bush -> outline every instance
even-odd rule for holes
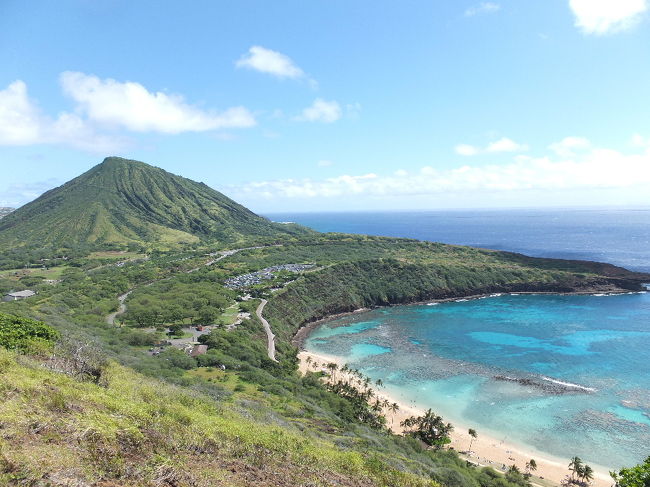
[[[59,332],[50,326],[38,321],[26,318],[0,313],[0,346],[25,353],[31,353],[51,348],[53,344],[60,336]]]
[[[197,364],[196,360],[187,354],[177,349],[170,348],[158,355],[159,359],[168,361],[170,366],[175,367],[186,370],[190,370],[196,368]]]

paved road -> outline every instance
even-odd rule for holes
[[[275,353],[275,337],[267,320],[262,317],[262,312],[268,301],[263,299],[255,312],[262,323],[266,332],[268,341],[267,352],[270,359],[276,362]],[[135,290],[133,289],[128,292],[118,297],[120,304],[118,311],[110,314],[106,317],[106,322],[111,325],[114,325],[116,317],[125,313],[126,311],[125,299]],[[235,254],[244,250],[260,249],[265,247],[257,246],[259,247],[250,247],[217,252],[212,256],[219,255],[218,258],[208,261],[204,266],[209,266],[227,257]],[[195,272],[201,268],[196,268],[188,271],[188,273]],[[283,245],[273,245],[273,247],[280,247]],[[145,285],[150,285],[154,282],[152,282]],[[189,339],[179,339],[184,341]],[[193,337],[195,340],[197,337]]]
[[[125,299],[136,289],[133,289],[118,297],[119,305],[118,311],[117,311],[106,316],[106,322],[111,325],[114,325],[115,319],[126,312]],[[227,257],[242,251],[247,250],[265,248],[261,246],[256,247],[249,247],[237,249],[216,252],[211,256],[218,255],[220,256],[218,258],[211,260],[204,264],[205,266],[209,266]],[[187,273],[192,273],[198,271],[201,267],[187,271]],[[145,284],[142,286],[149,286],[159,281],[153,281]],[[171,277],[161,279],[163,280],[171,279]],[[281,245],[273,245],[273,247],[283,246]]]
[[[133,291],[132,289],[126,293],[118,297],[119,306],[117,311],[110,314],[106,317],[106,322],[110,325],[114,325],[116,317],[121,315],[126,312],[126,306],[124,303],[126,299]]]
[[[268,301],[262,298],[261,302],[256,311],[257,317],[260,319],[267,334],[267,338],[268,342],[267,347],[267,352],[270,359],[276,362],[278,362],[275,357],[275,337],[268,322],[262,315],[263,310],[266,305]]]

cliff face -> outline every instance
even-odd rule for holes
[[[293,284],[284,292],[274,297],[266,308],[266,314],[273,320],[274,328],[281,337],[288,340],[305,324],[331,315],[350,312],[360,308],[413,303],[434,300],[441,300],[495,293],[579,293],[583,294],[631,292],[644,290],[642,282],[650,282],[650,275],[631,272],[612,266],[587,262],[524,258],[516,268],[512,266],[512,254],[492,253],[495,260],[491,266],[475,267],[471,265],[455,264],[446,266],[406,264],[388,261],[376,261],[353,264],[349,263],[333,266]],[[592,273],[599,269],[604,269],[617,277]]]

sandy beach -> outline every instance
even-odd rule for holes
[[[466,459],[482,466],[489,466],[503,472],[508,466],[515,464],[523,473],[526,462],[533,458],[537,464],[537,469],[530,481],[534,484],[545,486],[552,484],[559,484],[569,473],[568,469],[569,459],[556,458],[550,455],[531,449],[509,443],[503,439],[499,439],[482,433],[480,428],[476,428],[478,436],[472,443],[471,452],[467,452],[471,439],[468,433],[468,429],[474,426],[460,424],[455,421],[451,421],[454,426],[454,430],[451,435],[452,442],[449,446],[459,452]],[[398,396],[393,396],[382,389],[375,387],[374,391],[379,398],[399,405],[398,412],[384,411],[388,425],[395,434],[402,434],[401,422],[408,417],[422,415],[425,411],[407,403]],[[344,361],[339,357],[301,351],[298,355],[301,373],[320,371],[326,371],[325,365],[334,361],[340,366],[344,365]],[[593,465],[594,471],[594,479],[591,484],[595,487],[609,487],[613,484],[611,478],[606,470]],[[344,377],[344,373],[338,372],[339,378]],[[430,406],[435,412],[435,404]]]

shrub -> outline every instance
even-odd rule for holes
[[[45,349],[49,349],[60,336],[59,332],[50,326],[38,321],[26,318],[0,313],[0,346],[25,353],[32,353],[41,351]]]

